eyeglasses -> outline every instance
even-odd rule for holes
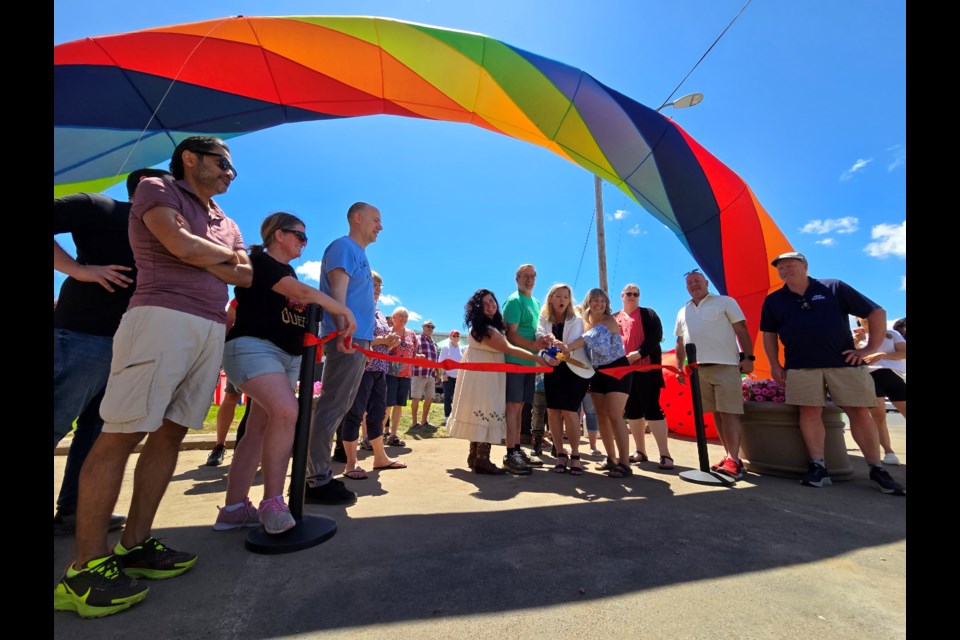
[[[629,297],[639,297],[639,292],[624,292],[623,295]]]
[[[527,279],[534,279],[537,277],[535,273],[533,274],[521,274],[517,277]]]
[[[692,270],[685,273],[684,272],[684,277],[697,273],[701,273],[701,270],[698,268],[696,268]]]
[[[224,171],[229,171],[233,173],[234,179],[238,176],[237,170],[235,168],[227,159],[223,154],[210,152],[199,150],[190,150],[195,154],[199,155],[217,157],[218,159],[218,167]]]
[[[808,311],[812,310],[812,305],[803,297],[799,297],[800,307],[802,311]]]
[[[306,244],[308,241],[307,235],[303,232],[298,230],[292,229],[281,229],[281,231],[295,235],[300,241]]]

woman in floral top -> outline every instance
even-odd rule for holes
[[[618,379],[601,372],[605,369],[629,365],[620,334],[620,328],[611,310],[609,297],[602,289],[594,288],[587,293],[580,309],[584,322],[584,335],[567,345],[560,342],[554,343],[567,355],[573,350],[585,348],[590,359],[590,364],[597,370],[590,382],[590,395],[596,409],[600,433],[607,455],[606,465],[608,477],[621,478],[632,475],[629,458],[629,434],[623,418],[625,407],[632,382],[632,372]]]

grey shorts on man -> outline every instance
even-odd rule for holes
[[[331,462],[333,438],[337,428],[343,418],[352,406],[366,365],[366,356],[359,351],[347,355],[337,350],[335,340],[323,344],[325,360],[322,377],[322,393],[315,408],[311,429],[307,470],[307,486],[318,487],[328,484],[332,478]],[[371,341],[354,339],[353,345],[369,350]]]

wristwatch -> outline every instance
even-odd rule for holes
[[[739,355],[739,359],[741,362],[745,360],[753,361],[757,360],[756,359],[755,355],[752,355],[746,356],[744,352],[740,352]]]

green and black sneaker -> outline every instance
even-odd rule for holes
[[[142,543],[127,551],[119,541],[114,549],[116,555],[125,574],[131,577],[139,577],[151,579],[165,579],[177,576],[194,566],[198,557],[194,554],[176,551],[162,544],[155,537],[151,537]]]
[[[83,618],[94,618],[110,615],[126,609],[146,598],[149,588],[123,573],[117,556],[111,555],[89,561],[84,569],[76,570],[72,562],[55,589],[54,598],[54,610],[74,611]]]

